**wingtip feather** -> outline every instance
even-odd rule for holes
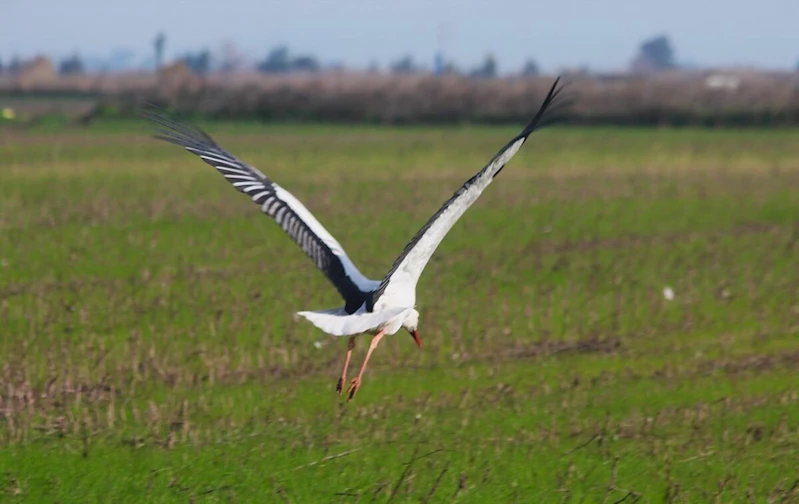
[[[565,86],[566,85],[559,85],[561,81],[561,76],[558,76],[553,83],[539,109],[531,121],[527,125],[517,138],[525,138],[531,134],[536,130],[550,124],[555,121],[549,117],[552,112],[563,109],[568,104],[563,104],[562,100],[558,100]]]
[[[164,141],[185,147],[192,144],[206,144],[210,146],[216,147],[216,143],[207,132],[196,126],[181,122],[176,119],[166,110],[161,107],[148,101],[139,111],[139,115],[145,119],[154,123],[152,137]]]

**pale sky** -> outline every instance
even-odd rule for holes
[[[260,59],[274,46],[283,42],[295,53],[312,53],[324,62],[339,61],[351,67],[365,67],[374,60],[382,67],[408,53],[425,66],[431,66],[436,49],[441,46],[446,57],[462,67],[473,67],[490,52],[497,56],[500,72],[516,70],[528,58],[534,58],[545,72],[585,65],[596,70],[618,70],[626,67],[643,39],[662,33],[670,35],[678,62],[717,66],[750,66],[773,69],[793,69],[799,60],[799,0],[545,0],[227,0],[0,0],[0,59],[6,62],[14,55],[25,57],[40,53],[61,57],[77,52],[82,56],[107,57],[113,49],[129,48],[141,58],[151,55],[153,36],[162,29],[167,34],[166,59],[193,49],[215,49],[230,41],[253,60]]]

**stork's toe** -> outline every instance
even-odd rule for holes
[[[353,399],[361,385],[361,379],[356,377],[352,380],[348,389],[348,402]]]

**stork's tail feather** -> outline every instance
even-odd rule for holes
[[[348,336],[367,332],[379,329],[392,319],[414,308],[396,308],[385,310],[375,313],[366,311],[362,309],[355,313],[349,315],[342,306],[341,308],[315,311],[305,311],[297,312],[296,315],[303,317],[327,334],[334,336]]]

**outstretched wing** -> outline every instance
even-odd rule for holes
[[[386,296],[392,306],[415,306],[415,287],[424,268],[440,243],[452,227],[463,214],[476,200],[535,130],[543,126],[546,112],[551,109],[562,88],[558,88],[559,77],[551,88],[538,112],[522,132],[507,143],[491,160],[486,166],[464,184],[428,221],[417,233],[396,260],[388,273],[372,297],[370,306],[374,306],[382,296]]]
[[[147,111],[145,116],[166,129],[159,129],[155,137],[183,147],[217,169],[236,189],[247,195],[291,237],[323,272],[345,300],[347,313],[354,313],[368,298],[371,293],[380,283],[367,279],[351,261],[338,241],[327,231],[301,202],[254,167],[240,160],[221,147],[207,134],[198,128],[180,123],[157,111]]]

